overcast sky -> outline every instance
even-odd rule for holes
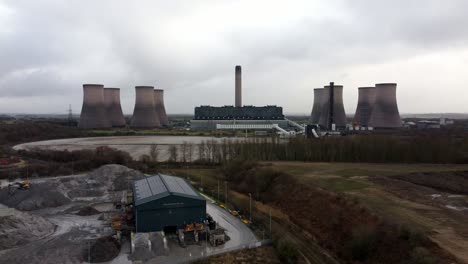
[[[193,113],[193,107],[200,105],[234,105],[234,65],[243,65],[243,103],[250,105],[282,105],[285,113],[310,113],[313,100],[313,88],[321,87],[331,81],[344,85],[344,101],[347,114],[355,113],[358,86],[370,86],[380,82],[398,82],[397,97],[401,113],[468,112],[468,0],[307,0],[301,1],[247,0],[243,1],[197,0],[178,1],[174,0],[123,1],[113,0],[0,0],[0,113],[66,113],[69,103],[77,114],[82,109],[82,83],[101,83],[109,87],[120,87],[124,113],[132,114],[134,102],[134,85],[151,85],[164,90],[167,113]]]

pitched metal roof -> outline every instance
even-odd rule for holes
[[[156,200],[169,195],[174,195],[186,197],[195,199],[204,200],[204,198],[196,192],[193,188],[185,179],[177,177],[166,175],[158,174],[158,175],[147,177],[144,179],[138,180],[134,182],[134,199],[135,205],[139,205],[151,201]]]

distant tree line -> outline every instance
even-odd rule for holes
[[[359,162],[382,163],[468,163],[468,137],[453,137],[445,135],[435,136],[420,135],[414,136],[370,135],[354,135],[356,136],[332,137],[325,137],[318,139],[308,139],[300,137],[287,140],[281,140],[275,137],[269,138],[256,138],[241,140],[233,140],[225,139],[220,142],[213,140],[204,141],[196,145],[185,143],[178,148],[172,145],[168,152],[170,162],[192,162],[204,164],[221,164],[233,160],[286,161],[325,162]]]

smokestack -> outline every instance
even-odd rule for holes
[[[111,126],[106,114],[104,103],[104,86],[100,84],[83,84],[83,93],[84,93],[82,110],[81,111],[80,120],[78,126],[80,128],[86,129],[103,128],[110,128]]]
[[[235,68],[235,107],[242,107],[242,77],[241,66],[237,65]]]
[[[159,121],[162,126],[168,126],[169,124],[168,119],[166,113],[164,102],[164,90],[160,89],[155,89],[154,92],[155,110]]]
[[[124,127],[126,124],[124,116],[122,110],[120,100],[120,89],[118,88],[104,88],[104,103],[108,119],[113,127]]]
[[[346,116],[344,108],[343,99],[343,86],[339,85],[334,85],[333,94],[333,113],[330,113],[330,100],[329,102],[330,94],[330,86],[324,86],[323,98],[324,98],[320,117],[319,122],[320,125],[327,128],[331,127],[330,120],[332,114],[334,123],[338,127],[346,127]]]
[[[375,104],[376,95],[376,91],[375,87],[358,87],[359,94],[358,99],[358,103],[353,122],[354,123],[360,126],[366,127],[369,126],[369,121],[371,116],[372,110]]]
[[[311,116],[311,122],[314,124],[318,124],[319,122],[322,109],[324,102],[324,91],[326,91],[322,88],[318,88],[314,89],[314,99],[312,111]]]
[[[131,123],[131,127],[136,128],[151,128],[160,127],[160,123],[155,111],[154,94],[154,86],[135,86],[136,95],[135,106]]]
[[[380,84],[376,84],[376,95],[375,104],[371,116],[369,123],[369,126],[377,128],[397,128],[402,127],[401,119],[399,113],[396,96],[397,83],[382,83]]]

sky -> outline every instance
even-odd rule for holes
[[[264,0],[170,0],[125,0],[0,0],[0,113],[65,114],[70,103],[75,114],[80,112],[83,98],[82,83],[100,83],[108,87],[120,87],[123,112],[130,115],[133,111],[135,96],[134,86],[149,85],[165,90],[165,103],[168,114],[192,113],[196,105],[234,105],[234,67],[241,64],[243,73],[243,104],[248,105],[280,105],[287,114],[310,114],[313,101],[313,88],[320,88],[332,81],[344,86],[344,103],[347,114],[353,114],[356,108],[359,87],[385,82],[398,82],[397,95],[400,113],[468,113],[468,0],[352,0],[292,0],[286,1]]]

